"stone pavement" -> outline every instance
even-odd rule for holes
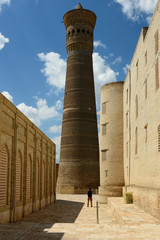
[[[97,196],[94,195],[93,207],[86,207],[87,199],[85,195],[57,195],[57,202],[25,218],[20,222],[13,224],[0,224],[0,240],[72,240],[106,240],[110,239],[123,240],[160,240],[160,221],[159,221],[134,205],[125,205],[122,198],[110,198],[107,206],[106,204],[99,205],[99,224],[97,224],[96,211],[96,204]]]

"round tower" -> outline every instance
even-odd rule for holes
[[[85,193],[90,186],[93,190],[99,187],[99,148],[98,139],[97,122],[95,98],[94,82],[92,61],[93,43],[93,32],[96,21],[96,15],[91,11],[82,8],[81,4],[78,4],[77,8],[66,13],[63,19],[67,34],[66,33],[67,65],[63,115],[61,142],[60,161],[57,185],[57,193]]]
[[[100,124],[100,180],[99,195],[99,199],[100,203],[107,203],[107,197],[115,197],[122,196],[122,188],[124,185],[124,181],[123,158],[123,82],[113,82],[102,86],[101,91],[101,101]]]

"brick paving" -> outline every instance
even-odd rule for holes
[[[25,218],[21,221],[13,224],[0,224],[0,240],[72,240],[106,240],[110,239],[127,240],[153,240],[160,240],[160,221],[145,212],[141,209],[133,205],[125,205],[122,198],[110,198],[108,205],[100,204],[99,207],[99,224],[97,224],[96,211],[96,201],[98,197],[94,195],[93,207],[87,207],[87,198],[83,195],[57,195],[57,202]]]

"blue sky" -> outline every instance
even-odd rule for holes
[[[66,38],[65,28],[63,24],[63,15],[68,11],[75,8],[80,1],[70,0],[0,0],[0,91],[44,132],[49,137],[57,144],[57,163],[59,160],[59,152],[63,106],[63,99],[65,82],[66,60],[67,56],[65,46],[66,42]],[[93,60],[96,96],[98,125],[99,123],[100,99],[100,87],[107,82],[120,81],[124,81],[130,63],[141,31],[143,26],[148,26],[156,4],[158,0],[81,0],[80,2],[84,8],[91,10],[97,14],[97,21],[94,33],[94,47]]]

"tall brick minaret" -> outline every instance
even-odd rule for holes
[[[94,82],[92,61],[93,43],[93,32],[96,21],[96,15],[91,11],[82,8],[81,4],[78,4],[77,8],[68,12],[64,16],[64,23],[67,34],[67,67],[65,89],[64,104],[62,128],[61,142],[60,162],[57,185],[57,193],[85,193],[90,185],[93,190],[99,186],[99,148],[98,139],[97,122],[95,98]]]

